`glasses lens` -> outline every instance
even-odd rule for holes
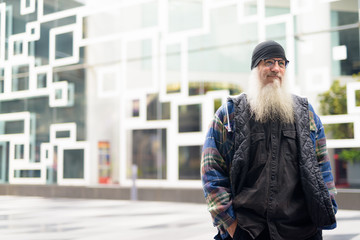
[[[273,67],[275,64],[275,62],[278,62],[279,67],[282,68],[286,68],[287,64],[288,66],[289,61],[285,60],[280,59],[282,60],[268,59],[264,59],[265,66],[268,67]]]
[[[272,59],[265,59],[264,61],[266,66],[268,67],[272,67],[275,63],[276,62]]]

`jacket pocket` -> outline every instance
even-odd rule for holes
[[[265,139],[265,134],[263,133],[252,133],[251,136],[251,144],[255,144],[257,142]]]
[[[282,145],[281,143],[282,152],[285,156],[286,160],[290,160],[295,161],[297,160],[297,152],[296,135],[296,131],[292,130],[283,130],[282,133]]]
[[[254,161],[251,165],[254,167],[258,167],[259,165],[263,165],[266,161],[266,155],[267,157],[265,146],[265,134],[263,133],[252,133],[251,136],[250,155],[250,159],[253,159]]]

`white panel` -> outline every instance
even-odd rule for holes
[[[120,80],[120,71],[121,67],[118,63],[117,65],[115,65],[104,67],[97,69],[96,73],[97,77],[97,94],[99,98],[106,98],[111,97],[118,96],[119,92],[121,78]]]
[[[5,30],[6,24],[5,26],[6,20],[6,4],[4,3],[0,3],[0,62],[1,64],[4,60],[5,61]]]
[[[334,60],[346,60],[347,58],[347,47],[344,45],[340,45],[342,46],[337,46],[333,47],[332,51],[333,59]]]
[[[52,124],[50,127],[50,143],[54,144],[58,144],[69,143],[69,144],[74,143],[76,142],[76,138],[77,130],[76,123],[60,123],[58,124]],[[67,138],[56,138],[56,132],[58,132],[59,131],[69,131],[69,137]]]
[[[41,162],[45,163],[46,166],[52,166],[54,162],[54,146],[52,144],[48,143],[41,143],[40,148],[40,154]]]
[[[79,48],[78,46],[80,38],[82,32],[81,25],[79,28],[79,24],[70,24],[72,25],[61,26],[63,27],[54,28],[50,29],[49,44],[49,64],[52,66],[62,66],[67,65],[74,64],[79,62]],[[56,59],[56,36],[62,34],[66,33],[70,33],[70,31],[73,35],[73,43],[72,56],[64,58]]]
[[[29,14],[35,12],[35,8],[36,0],[25,0],[21,0],[21,4],[20,4],[21,6],[20,11],[21,15],[24,15]],[[27,7],[26,5],[27,1],[29,1],[29,6]]]
[[[57,107],[72,106],[74,103],[74,85],[73,83],[69,83],[66,81],[61,81],[59,82],[54,82],[50,85],[49,89],[50,91],[49,102],[49,106],[52,107]],[[57,99],[57,93],[61,92],[61,97]]]
[[[40,23],[38,22],[30,22],[26,24],[26,32],[27,36],[26,37],[28,41],[35,41],[40,39]]]
[[[309,92],[322,92],[327,91],[330,87],[330,72],[328,67],[323,67],[319,68],[315,68],[306,70],[305,76],[306,84],[306,90]]]

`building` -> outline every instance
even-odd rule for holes
[[[352,75],[360,72],[360,0],[354,0],[117,0],[68,0],[1,0],[0,5],[0,177],[1,183],[18,184],[99,186],[111,185],[128,186],[132,184],[133,166],[137,166],[138,187],[200,188],[200,156],[206,130],[215,110],[231,95],[235,95],[246,89],[252,50],[259,41],[273,39],[284,45],[290,62],[287,72],[290,86],[294,93],[307,96],[315,108],[319,109],[318,95],[328,90],[336,79],[347,85],[348,113],[338,116],[323,116],[324,124],[352,124],[354,133],[347,139],[328,139],[336,181],[339,187],[358,187],[360,183],[360,170],[352,176],[352,184],[348,182],[346,163],[336,157],[340,148],[360,148],[360,107],[358,94],[360,85]]]

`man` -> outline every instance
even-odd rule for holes
[[[288,93],[285,74],[288,61],[281,45],[274,41],[266,41],[257,45],[253,52],[251,66],[252,70],[247,93],[228,100],[216,113],[208,131],[202,154],[201,171],[204,193],[213,221],[219,232],[215,239],[233,239],[238,240],[257,239],[288,240],[315,240],[322,239],[322,229],[332,229],[336,227],[335,215],[337,207],[334,197],[336,193],[322,123],[306,99]]]

